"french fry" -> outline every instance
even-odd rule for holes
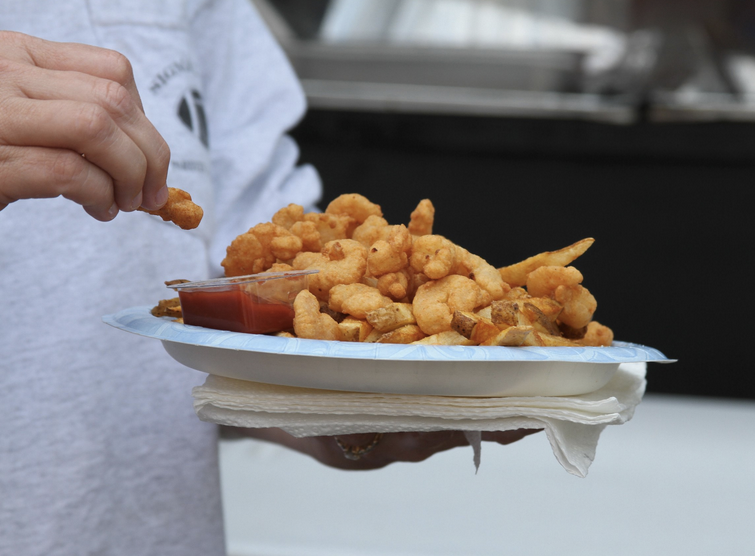
[[[360,342],[364,342],[365,340],[373,330],[373,327],[366,321],[350,317],[346,317],[338,325],[341,332],[343,341]]]
[[[512,326],[502,331],[497,335],[487,340],[479,345],[488,346],[522,346],[533,331],[532,327],[526,326]]]
[[[487,306],[475,312],[475,314],[481,317],[488,319],[492,319],[492,313],[490,305]]]
[[[496,337],[501,332],[500,328],[488,319],[481,318],[474,327],[469,339],[476,345],[482,344],[491,338]]]
[[[478,316],[477,314],[465,311],[455,311],[452,317],[451,324],[452,330],[467,338],[471,337],[473,329],[482,317]]]
[[[412,304],[408,303],[393,303],[385,307],[379,308],[366,314],[367,321],[377,330],[384,332],[389,332],[405,325],[416,324],[416,320],[412,310]]]
[[[511,326],[526,325],[530,324],[528,321],[522,322],[522,315],[517,302],[505,300],[491,302],[491,318],[492,322],[502,328]]]
[[[455,331],[451,330],[452,331],[446,331],[431,335],[411,343],[413,344],[428,345],[439,345],[456,346],[460,345],[464,346],[473,345],[473,343],[467,338]]]
[[[528,336],[523,344],[524,345],[543,347],[575,347],[581,345],[573,341],[556,335],[549,334],[535,330]]]
[[[559,335],[560,331],[554,321],[550,319],[534,304],[524,300],[521,304],[523,314],[524,314],[536,330],[549,335]]]
[[[415,342],[422,339],[426,336],[418,326],[414,324],[410,324],[408,325],[402,326],[384,334],[377,340],[377,343],[408,344]]]
[[[329,308],[328,302],[320,300],[319,302],[320,308],[320,312],[328,315],[332,318],[338,323],[344,320],[347,316],[346,314],[338,312],[333,310]]]
[[[153,307],[151,311],[151,314],[156,317],[165,317],[165,316],[181,318],[182,316],[182,309],[180,304],[180,300],[177,296],[176,298],[167,299],[159,301],[157,306]]]
[[[379,341],[380,339],[385,333],[379,331],[379,330],[374,329],[364,338],[363,342],[366,343],[375,343]]]
[[[594,242],[594,238],[586,238],[560,250],[549,252],[544,252],[512,265],[498,269],[504,281],[513,287],[522,286],[526,285],[527,275],[531,272],[542,266],[566,266],[575,260],[585,252]]]
[[[521,300],[526,304],[534,305],[550,322],[555,322],[558,317],[561,313],[563,309],[562,305],[553,299],[545,297],[531,297]]]

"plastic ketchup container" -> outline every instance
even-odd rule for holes
[[[274,272],[196,282],[185,282],[168,286],[178,292],[184,323],[208,328],[238,332],[261,334],[279,332],[293,328],[294,309],[293,302],[297,294],[308,287],[308,276],[319,271],[313,269],[304,271]]]

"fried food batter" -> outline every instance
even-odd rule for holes
[[[196,228],[200,223],[203,217],[203,209],[192,201],[191,195],[187,192],[176,188],[168,188],[169,196],[167,201],[164,206],[159,209],[151,212],[141,208],[139,210],[154,215],[159,216],[165,221],[171,221],[183,229],[188,230]]]
[[[270,223],[263,223],[255,226],[236,238],[227,249],[226,257],[221,264],[225,270],[225,274],[229,277],[260,273],[269,269],[277,262],[293,259],[302,248],[302,240],[283,227]]]
[[[291,204],[280,209],[268,223],[260,224],[237,237],[229,247],[223,264],[227,276],[286,270],[319,270],[310,276],[308,289],[298,295],[294,303],[294,330],[299,338],[386,343],[415,343],[435,345],[476,345],[494,349],[498,346],[550,346],[611,345],[614,332],[591,319],[598,303],[582,284],[583,276],[576,268],[567,265],[584,253],[594,240],[590,237],[558,251],[544,253],[500,269],[441,235],[433,234],[436,210],[430,200],[422,199],[410,216],[408,225],[392,225],[384,218],[380,207],[359,194],[344,194],[331,201],[324,213],[305,213],[301,205]]]

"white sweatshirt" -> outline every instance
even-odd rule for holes
[[[318,200],[321,185],[311,167],[295,167],[298,151],[285,133],[303,115],[304,98],[286,59],[246,0],[0,0],[0,27],[52,40],[88,43],[118,50],[131,60],[147,115],[166,139],[173,152],[168,184],[186,189],[206,211],[201,227],[189,232],[144,213],[122,213],[111,223],[96,222],[78,206],[63,199],[19,201],[0,211],[0,555],[195,555],[224,555],[215,427],[198,421],[192,409],[191,387],[201,383],[204,376],[174,362],[156,341],[126,334],[101,323],[102,315],[172,296],[162,283],[173,278],[200,279],[220,272],[219,263],[230,240],[258,222],[269,220],[275,210],[293,201],[309,208]]]

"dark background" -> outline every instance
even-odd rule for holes
[[[435,230],[500,268],[540,252],[558,249],[588,236],[597,241],[574,265],[585,275],[584,284],[599,300],[595,319],[613,328],[617,339],[653,346],[678,363],[649,365],[648,391],[657,392],[755,399],[755,377],[745,356],[751,337],[753,267],[752,232],[755,168],[755,125],[746,123],[640,124],[625,126],[566,120],[542,120],[311,110],[293,133],[301,148],[301,162],[315,165],[325,184],[322,208],[338,194],[356,192],[381,205],[389,223],[408,223],[410,213],[421,199],[430,197],[436,208]]]

